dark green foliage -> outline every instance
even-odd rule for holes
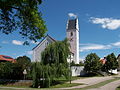
[[[70,64],[71,66],[75,66],[76,65],[74,61],[73,60]]]
[[[33,87],[50,87],[50,85],[54,85],[56,81],[56,78],[63,77],[64,77],[68,78],[69,74],[69,70],[67,60],[67,58],[70,53],[69,48],[69,44],[67,43],[67,39],[66,39],[62,41],[58,41],[56,42],[51,44],[47,47],[46,48],[42,53],[42,61],[43,62],[39,63],[34,64],[37,66],[34,66],[33,72],[37,72],[35,73],[33,73]]]
[[[84,64],[81,60],[79,63],[80,64],[75,64],[75,62],[73,60],[71,63],[71,66],[84,66]]]
[[[113,69],[113,70],[118,68],[118,64],[116,56],[115,57],[114,53],[109,54],[106,58],[107,60],[105,66],[105,67],[107,71]]]
[[[21,56],[16,59],[16,63],[18,66],[19,67],[23,70],[25,69],[29,69],[29,68],[31,65],[31,61],[29,57],[25,56]]]
[[[92,53],[90,54],[89,54],[86,56],[84,64],[85,64],[84,70],[87,72],[96,72],[100,70],[102,65],[102,64],[99,60],[101,59],[95,54],[97,53]]]
[[[15,79],[16,80],[23,79],[23,70],[26,69],[27,70],[27,74],[29,77],[30,78],[31,78],[30,71],[31,67],[30,69],[31,65],[31,62],[29,58],[25,56],[21,57],[18,57],[16,61],[18,61],[16,63],[6,62],[0,62],[0,79]]]
[[[19,75],[21,75],[21,77],[19,78],[23,79],[23,72],[25,68],[27,72],[27,76],[29,76],[29,78],[32,77],[28,75],[30,75],[31,63],[31,61],[29,57],[25,56],[21,56],[16,59],[16,64],[15,62],[16,66],[16,67],[19,71]],[[27,77],[25,78],[27,79]]]
[[[58,78],[64,76],[67,78],[68,78],[68,76],[69,70],[67,66],[63,64],[61,64],[57,66],[54,64],[48,65],[50,64],[44,65],[41,63],[36,62],[34,65],[32,72],[33,70],[33,86],[34,88],[38,88],[39,86],[45,88],[49,87],[55,83],[56,81],[55,82],[56,78]]]
[[[12,77],[14,77],[10,75],[13,73],[13,64],[10,62],[0,62],[0,78],[3,79],[8,79]]]
[[[80,61],[79,64],[80,66],[84,66],[84,62]]]
[[[68,41],[67,43],[67,39],[66,39],[62,41],[58,41],[49,45],[42,53],[41,55],[42,57],[42,63],[46,65],[46,64],[50,64],[55,63],[58,65],[59,63],[63,63],[66,64],[67,62],[67,58],[70,53]]]
[[[33,71],[32,69],[33,77],[33,87],[36,88],[39,86],[39,82],[38,78],[39,80],[38,75],[38,70],[37,63],[34,63],[33,66]]]
[[[42,2],[42,0],[0,0],[0,30],[2,33],[9,34],[16,30],[20,30],[18,31],[20,35],[24,38],[25,38],[36,41],[38,39],[39,39],[44,36],[45,32],[47,31],[44,20],[42,18],[42,14],[43,13],[39,12],[38,7]],[[26,43],[27,45],[27,42]]]
[[[34,63],[33,70],[32,69],[33,73],[33,86],[34,88],[38,88],[39,86],[42,87],[49,87],[50,85],[50,76],[49,78],[50,74],[51,67],[48,65],[44,65],[40,63],[36,62],[38,63]]]

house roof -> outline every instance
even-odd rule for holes
[[[49,35],[48,34],[39,42],[41,43],[37,43],[39,44],[35,46],[32,50],[33,50],[43,42],[47,37],[54,41],[57,41]]]
[[[106,59],[100,59],[100,61],[103,65],[104,64],[106,63]]]
[[[77,19],[71,19],[73,20],[68,20],[68,23],[67,30],[76,29],[76,25]]]
[[[16,60],[9,56],[4,55],[0,55],[0,62],[3,61],[9,61],[14,63],[15,61],[16,63]]]

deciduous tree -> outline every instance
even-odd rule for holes
[[[102,65],[102,63],[98,60],[100,60],[99,56],[95,53],[91,53],[86,56],[84,64],[85,64],[85,68],[84,66],[85,71],[90,72],[96,72],[100,70]]]
[[[106,62],[106,66],[107,72],[109,70],[113,70],[118,68],[118,64],[116,56],[115,57],[114,53],[109,54],[106,58],[108,60]]]
[[[0,30],[2,33],[9,34],[16,30],[17,30],[22,37],[27,39],[37,41],[35,40],[39,39],[44,36],[45,32],[47,31],[46,27],[45,22],[42,18],[42,14],[39,10],[38,7],[42,2],[42,0],[0,0]]]
[[[34,69],[36,70],[33,71],[37,72],[32,74],[34,74],[33,77],[34,75],[33,80],[33,86],[37,87],[39,86],[38,83],[41,82],[40,85],[42,87],[49,87],[49,86],[54,84],[57,77],[58,78],[62,76],[65,76],[67,79],[69,75],[68,75],[69,70],[67,62],[67,58],[70,53],[69,49],[69,45],[67,41],[67,39],[66,39],[62,41],[56,41],[56,42],[49,45],[48,46],[42,53],[42,59],[41,64],[37,63],[35,67],[38,67]],[[40,73],[37,73],[38,72]]]
[[[46,48],[42,53],[41,56],[42,54],[42,63],[45,64],[49,64],[54,63],[58,65],[59,63],[63,63],[66,64],[67,62],[68,55],[70,55],[69,44],[67,41],[67,39],[66,39],[62,41],[56,41],[56,42],[51,44],[47,47]]]

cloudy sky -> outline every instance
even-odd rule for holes
[[[80,36],[80,58],[83,59],[87,56],[86,55],[92,52],[93,53],[97,53],[101,58],[113,52],[117,56],[120,52],[120,10],[119,12],[120,4],[119,6],[120,0],[43,0],[43,2],[41,6],[39,7],[39,11],[41,11],[43,15],[43,18],[46,22],[46,26],[47,24],[48,32],[45,34],[48,34],[57,40],[63,40],[66,36],[66,25],[68,18],[78,17],[79,18]],[[31,49],[37,45],[38,44],[31,41],[30,44],[31,42],[30,46],[24,46],[22,45],[24,40],[18,35],[19,34],[14,33],[8,36],[1,33],[0,34],[0,46],[1,46],[0,50],[0,54],[7,55],[11,56],[15,58],[19,56],[27,55],[27,56],[31,57],[32,53]],[[39,39],[38,43],[40,41]]]

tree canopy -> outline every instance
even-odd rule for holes
[[[62,41],[56,41],[55,43],[49,44],[46,48],[42,53],[42,55],[41,53],[42,59],[40,63],[36,62],[34,65],[33,70],[33,87],[38,87],[40,85],[42,87],[49,87],[49,86],[54,84],[56,82],[56,78],[65,77],[67,80],[69,76],[68,73],[69,75],[69,70],[67,62],[67,58],[70,53],[69,49],[69,45],[67,41],[67,39],[66,39]]]
[[[106,58],[107,59],[106,64],[106,68],[107,70],[114,69],[112,70],[117,69],[118,65],[117,59],[115,55],[113,54],[115,53],[113,53],[109,54]]]
[[[84,66],[85,71],[90,72],[96,72],[100,70],[102,65],[103,64],[99,61],[100,59],[97,55],[96,53],[91,53],[86,56],[84,64],[85,64],[85,68]]]
[[[35,40],[39,39],[44,36],[45,32],[47,31],[46,27],[45,22],[42,18],[42,14],[43,13],[39,12],[38,7],[42,2],[42,0],[0,0],[0,32],[7,34],[9,34],[16,30],[18,30],[19,33],[22,37],[27,39],[37,41]]]
[[[62,41],[56,41],[56,42],[51,44],[47,47],[46,48],[42,53],[41,56],[42,56],[42,60],[43,64],[47,64],[56,63],[54,64],[65,63],[63,64],[67,63],[67,59],[69,54],[70,56],[69,43],[67,41],[67,39],[66,39]]]
[[[26,78],[29,79],[31,79],[32,75],[31,77],[31,72],[30,71],[32,64],[31,66],[31,61],[29,57],[25,56],[22,56],[17,58],[15,63],[7,62],[0,62],[0,79],[17,79],[15,80],[23,79],[23,70],[26,69],[27,70],[27,74]]]
[[[27,69],[30,67],[31,63],[31,61],[29,57],[25,56],[21,56],[17,58],[16,61],[17,66],[19,66],[22,70]]]

